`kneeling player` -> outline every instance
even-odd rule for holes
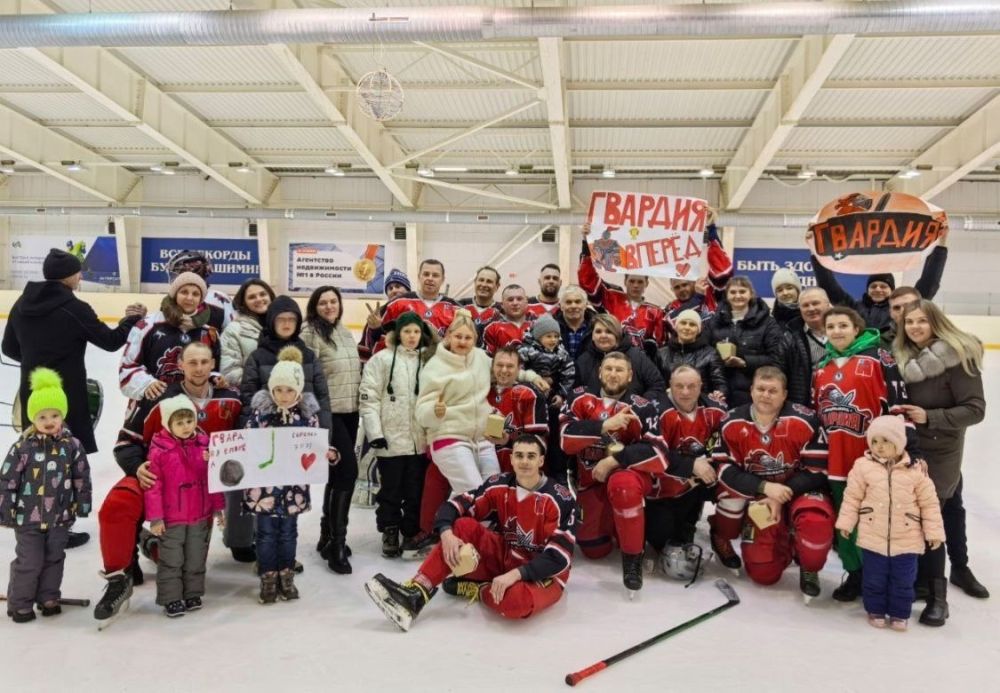
[[[719,464],[719,491],[716,512],[710,519],[712,546],[725,566],[738,569],[741,560],[734,554],[730,541],[742,535],[741,552],[747,575],[757,584],[775,584],[795,556],[800,566],[800,588],[807,601],[820,593],[818,576],[832,544],[835,515],[831,502],[823,493],[827,486],[825,470],[827,457],[825,440],[817,418],[812,410],[786,401],[786,376],[775,367],[762,367],[756,371],[751,390],[752,403],[732,410],[722,426],[720,440],[713,457]],[[748,519],[748,501],[756,501],[759,505]]]
[[[441,585],[447,593],[477,599],[506,618],[526,618],[556,603],[560,598],[569,574],[575,543],[573,528],[576,517],[576,503],[567,488],[546,478],[541,472],[544,461],[543,446],[537,437],[525,433],[514,442],[511,457],[513,473],[494,475],[476,489],[454,497],[440,507],[434,523],[441,539],[412,579],[399,584],[379,573],[365,584],[366,592],[387,617],[405,631]],[[470,554],[477,557],[473,568],[459,578],[453,577]],[[491,531],[480,523],[485,520],[494,520],[498,531]],[[469,543],[476,551],[462,548]]]

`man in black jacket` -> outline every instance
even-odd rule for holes
[[[43,282],[29,282],[11,309],[2,340],[2,354],[20,362],[20,403],[26,403],[29,395],[29,375],[36,367],[49,367],[60,374],[68,401],[67,425],[89,455],[98,451],[89,411],[85,354],[88,342],[108,351],[116,351],[123,346],[133,325],[146,314],[146,308],[140,304],[128,305],[125,316],[114,329],[105,325],[88,304],[72,295],[82,280],[82,265],[77,256],[53,248],[43,262]],[[90,539],[86,533],[72,533],[67,548],[78,546]],[[26,408],[22,406],[23,425],[27,427],[31,422],[27,419]]]

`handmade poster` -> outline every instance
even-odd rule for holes
[[[943,210],[914,196],[898,192],[869,191],[849,194],[830,202],[819,211],[810,225],[807,237],[811,252],[827,268],[834,271],[855,274],[901,272],[922,264],[923,259],[948,234],[948,218]]]
[[[8,269],[13,288],[22,288],[29,281],[41,281],[44,259],[52,248],[64,250],[78,257],[82,264],[83,290],[100,286],[120,286],[121,282],[116,242],[114,236],[93,236],[20,235],[12,234]]]
[[[706,249],[704,238],[709,208],[706,201],[696,198],[643,193],[596,191],[592,194],[588,216],[591,231],[589,240],[595,267],[606,272],[694,280],[702,274]]]
[[[329,476],[327,457],[329,434],[325,429],[298,427],[246,429],[212,433],[209,447],[209,492],[223,492],[258,487],[294,485],[326,484]]]
[[[382,294],[384,286],[385,262],[385,245],[375,244],[289,243],[288,289],[293,292],[307,292],[324,285],[336,285],[343,293],[372,294]]]

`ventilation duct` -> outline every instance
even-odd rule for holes
[[[458,6],[230,11],[69,14],[4,16],[0,21],[0,48],[78,46],[134,47],[332,43],[464,42],[527,39],[543,37],[590,38],[799,36],[807,34],[911,34],[990,33],[1000,31],[1000,13],[994,0],[888,0],[868,2],[849,1],[526,8]]]

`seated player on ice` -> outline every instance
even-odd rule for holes
[[[525,434],[515,440],[511,456],[514,472],[491,476],[479,488],[456,496],[441,506],[436,516],[435,527],[441,538],[412,579],[399,584],[379,573],[365,584],[365,591],[388,618],[405,631],[441,585],[446,593],[481,601],[502,616],[513,619],[526,618],[556,603],[560,598],[569,575],[575,540],[573,532],[576,516],[576,505],[570,490],[540,473],[544,462],[543,444],[535,435]],[[481,522],[491,520],[493,529],[486,528]]]

